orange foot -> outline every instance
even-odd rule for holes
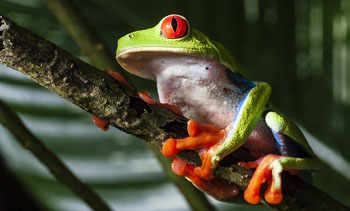
[[[223,140],[226,132],[212,125],[206,124],[198,123],[193,120],[189,120],[187,129],[189,137],[182,139],[177,139],[171,138],[166,141],[163,146],[162,151],[163,155],[168,156],[166,157],[174,158],[178,152],[184,150],[188,149],[195,150],[199,153],[202,163],[201,167],[194,167],[194,174],[205,180],[210,180],[214,178],[212,171],[212,158],[215,153]]]
[[[103,131],[107,131],[109,128],[108,122],[105,121],[93,115],[92,114],[92,119],[95,125],[101,129]],[[116,80],[126,85],[129,85],[127,81],[125,80],[123,76],[118,73],[108,69],[104,70],[104,71]]]
[[[103,131],[107,131],[109,129],[109,125],[108,122],[105,121],[93,115],[92,114],[92,119],[95,125]]]
[[[239,191],[238,187],[234,185],[224,181],[217,178],[215,178],[209,181],[201,178],[193,171],[197,168],[195,166],[188,164],[180,159],[175,157],[172,163],[172,169],[175,174],[182,176],[184,176],[191,180],[192,183],[201,190],[205,192],[219,200],[227,200],[225,201],[233,200],[235,197],[239,192]]]
[[[272,175],[272,169],[273,169],[271,164],[276,160],[282,158],[282,156],[280,156],[269,154],[255,161],[244,163],[246,162],[240,162],[240,166],[241,165],[247,168],[256,168],[256,169],[248,187],[244,193],[244,197],[247,202],[253,204],[258,204],[260,200],[260,190],[261,184],[267,181],[268,183],[268,187],[265,193],[265,199],[268,203],[273,204],[278,204],[282,201],[283,197],[282,192],[282,183],[277,184],[276,181]],[[281,177],[279,174],[279,181],[281,181]]]

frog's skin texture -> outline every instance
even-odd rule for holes
[[[233,58],[221,44],[210,40],[207,36],[195,29],[190,27],[186,19],[178,15],[171,15],[164,18],[153,28],[130,33],[119,39],[117,51],[117,60],[123,68],[133,74],[156,81],[159,95],[160,103],[178,108],[184,116],[190,119],[188,126],[189,137],[182,139],[169,139],[164,143],[162,151],[164,155],[175,159],[171,167],[176,174],[185,176],[199,188],[221,200],[228,200],[238,194],[238,189],[234,186],[214,178],[213,173],[220,160],[240,147],[246,147],[258,161],[239,164],[248,168],[257,168],[244,195],[246,201],[252,204],[257,204],[260,200],[260,185],[267,180],[269,185],[265,195],[265,201],[276,205],[282,201],[281,178],[280,174],[284,170],[295,172],[294,170],[317,169],[319,164],[300,129],[292,122],[282,115],[276,112],[269,106],[268,101],[271,94],[271,86],[267,83],[247,79],[244,72],[237,65]],[[202,166],[198,167],[191,166],[175,157],[178,152],[187,149],[197,150],[202,161]],[[144,100],[149,103],[155,103],[149,95]]]

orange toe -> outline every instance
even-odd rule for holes
[[[269,181],[269,185],[265,193],[265,199],[268,203],[273,204],[277,204],[281,203],[281,202],[283,198],[282,191],[281,193],[281,188],[277,189],[275,187],[274,182]]]
[[[269,179],[268,186],[268,187],[265,193],[265,199],[268,203],[273,204],[277,204],[281,203],[282,199],[283,199],[282,190],[281,183],[278,187],[276,184],[276,182],[274,178],[272,176],[270,181]],[[279,179],[281,180],[281,175],[279,175]]]
[[[157,104],[169,109],[170,110],[175,113],[182,116],[183,115],[182,113],[177,107],[170,104],[164,103],[160,103],[156,101],[153,99],[148,91],[142,91],[144,92],[139,92],[137,93],[140,98],[145,102],[152,105],[155,104]]]
[[[172,171],[176,174],[180,176],[182,176],[186,175],[188,170],[187,166],[188,164],[182,160],[178,158],[175,157],[171,165]]]
[[[192,137],[192,136],[182,139],[178,139],[177,146],[177,148],[182,150],[187,149],[191,149],[199,151],[203,151],[200,149],[207,149],[216,144],[221,142],[224,138],[225,134],[225,130],[220,130],[222,131],[216,133],[210,132],[202,132],[197,135]]]
[[[145,102],[152,105],[156,103],[155,99],[154,101],[153,99],[148,91],[145,91],[141,92],[137,92],[138,96]]]
[[[193,120],[189,120],[187,124],[187,129],[189,136],[193,137],[197,135],[200,132],[197,122]]]
[[[92,119],[95,125],[101,129],[103,131],[107,131],[109,128],[108,122],[105,121],[93,115],[92,114]]]
[[[282,193],[275,193],[267,191],[265,193],[265,199],[268,203],[273,204],[277,204],[281,203],[281,202],[283,198],[283,197]]]
[[[219,147],[221,145],[219,144],[209,147],[205,152],[204,150],[200,152],[199,153],[202,163],[203,164],[199,167],[197,167],[194,169],[194,173],[203,179],[208,180],[212,180],[214,177],[214,175],[212,171],[213,164],[212,162],[212,158]]]
[[[222,131],[221,129],[216,127],[216,126],[209,124],[199,123],[193,120],[189,120],[188,123],[187,129],[190,136],[193,137],[198,135],[199,133],[203,132],[218,133]]]
[[[250,191],[245,191],[244,193],[244,197],[247,202],[251,204],[258,204],[260,201],[260,195],[258,193]]]
[[[167,140],[164,144],[161,151],[164,156],[171,158],[175,157],[175,156],[179,151],[176,146],[177,144],[177,140],[173,138],[171,138]]]
[[[257,168],[263,160],[264,160],[266,156],[264,156],[258,159],[258,160],[247,162],[238,162],[239,165],[249,169],[252,168]]]
[[[105,69],[104,71],[116,80],[126,85],[130,86],[123,76],[117,72],[115,72],[109,69]]]
[[[177,108],[177,107],[170,104],[164,103],[159,103],[160,105],[167,108],[173,112],[181,116],[183,116],[183,114],[180,110],[180,109]]]

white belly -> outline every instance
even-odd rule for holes
[[[180,109],[186,118],[192,119],[204,123],[209,123],[221,128],[224,128],[230,124],[233,119],[242,96],[238,95],[228,88],[233,85],[229,83],[227,74],[222,70],[223,66],[215,65],[207,66],[199,65],[174,65],[164,70],[157,75],[157,81],[158,93],[160,98],[160,102],[172,104]]]

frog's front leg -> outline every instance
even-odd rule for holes
[[[246,201],[252,204],[257,204],[260,200],[260,185],[266,181],[268,182],[268,187],[265,193],[265,200],[272,204],[278,204],[283,200],[282,190],[281,171],[288,171],[293,174],[299,172],[297,171],[306,169],[311,170],[315,170],[320,168],[320,163],[318,159],[313,158],[314,155],[304,136],[298,127],[292,122],[283,116],[275,112],[269,112],[265,118],[267,124],[271,129],[276,140],[276,144],[280,155],[275,155],[269,154],[255,161],[246,163],[241,162],[240,164],[248,168],[256,168],[256,169],[248,187],[243,195]],[[286,147],[287,144],[293,144],[293,146]]]
[[[162,154],[170,158],[175,158],[176,154],[181,151],[189,149],[196,150],[199,154],[202,161],[202,167],[194,167],[194,173],[200,177],[204,179],[209,180],[213,179],[214,177],[211,171],[212,165],[211,159],[219,146],[221,141],[223,140],[227,132],[218,128],[212,125],[199,123],[193,120],[189,120],[187,128],[189,137],[182,139],[177,139],[171,138],[167,140],[164,144],[162,148]]]
[[[251,82],[248,87],[245,95],[241,101],[233,121],[226,129],[220,130],[212,126],[204,124],[194,124],[190,121],[188,125],[188,130],[190,137],[183,139],[168,139],[163,146],[163,154],[168,157],[174,157],[180,151],[186,149],[192,149],[198,152],[202,161],[201,167],[196,167],[194,173],[203,179],[210,180],[214,177],[212,172],[216,167],[220,160],[243,144],[255,126],[265,108],[269,98],[271,91],[269,84],[262,82]]]

